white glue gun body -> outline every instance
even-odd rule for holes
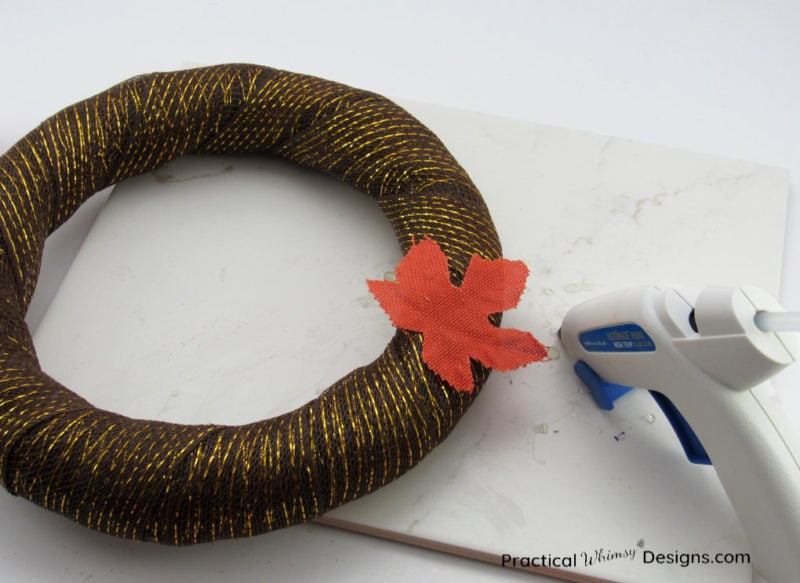
[[[800,581],[800,442],[782,410],[769,379],[786,366],[794,362],[800,352],[800,334],[792,332],[767,332],[757,325],[756,314],[784,312],[782,307],[767,293],[755,288],[695,288],[647,286],[604,295],[573,308],[565,318],[559,335],[568,353],[577,361],[575,369],[601,408],[612,409],[614,400],[635,386],[650,390],[676,432],[691,462],[712,463],[744,528],[750,546],[755,580],[776,583]]]

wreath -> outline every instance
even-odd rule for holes
[[[546,350],[529,333],[499,328],[501,312],[517,305],[528,272],[523,263],[502,259],[499,240],[485,203],[469,177],[434,134],[399,106],[376,94],[317,78],[253,65],[224,65],[136,77],[56,113],[0,157],[0,482],[8,491],[93,529],[120,537],[178,545],[255,535],[311,519],[382,486],[409,470],[446,436],[473,401],[493,368],[506,370],[545,358]],[[404,252],[394,280],[367,283],[398,329],[381,355],[372,363],[352,371],[303,407],[270,419],[239,426],[178,424],[130,418],[97,408],[41,370],[24,317],[37,281],[45,239],[95,192],[187,154],[267,154],[332,175],[377,200]]]

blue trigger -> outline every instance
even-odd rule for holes
[[[676,434],[688,459],[693,463],[710,465],[712,463],[702,444],[697,436],[681,413],[667,397],[661,393],[651,390],[650,393],[665,415]],[[577,361],[574,366],[574,371],[591,393],[595,402],[600,408],[608,411],[613,410],[615,401],[620,397],[631,391],[633,387],[608,382],[602,379],[589,365],[582,361]]]
[[[689,460],[693,463],[711,465],[712,463],[705,449],[696,434],[683,416],[671,401],[664,395],[656,391],[650,390],[650,392],[656,402],[660,407],[670,423],[676,434]]]
[[[614,401],[625,394],[631,391],[633,387],[612,383],[605,381],[590,367],[584,362],[579,360],[575,363],[574,368],[575,373],[589,390],[599,408],[609,411],[614,409]]]

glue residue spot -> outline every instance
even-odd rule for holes
[[[583,281],[576,283],[570,283],[563,286],[563,290],[568,293],[577,293],[585,291],[591,291],[594,287],[594,282],[588,279],[584,279]]]
[[[551,296],[555,293],[553,289],[548,287],[544,287],[546,288],[542,288],[542,294],[546,296]]]
[[[533,431],[536,433],[545,434],[549,432],[549,427],[547,423],[541,423],[539,424],[538,424],[533,427]]]
[[[396,281],[396,276],[395,272],[390,270],[391,271],[386,271],[383,275],[384,280],[393,282]]]
[[[547,354],[547,359],[551,361],[556,360],[560,358],[561,354],[559,350],[556,346],[550,346],[552,347],[548,347]]]
[[[654,423],[656,418],[655,415],[651,414],[646,414],[644,417],[644,419],[647,423],[652,424]]]

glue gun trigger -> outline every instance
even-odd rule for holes
[[[709,465],[712,463],[702,444],[692,428],[674,404],[663,394],[653,390],[648,390],[659,406],[675,432],[688,459],[693,463]],[[574,366],[574,371],[590,392],[595,402],[602,409],[611,411],[614,407],[614,401],[631,391],[634,387],[616,384],[604,380],[587,364],[583,361],[577,361]]]

